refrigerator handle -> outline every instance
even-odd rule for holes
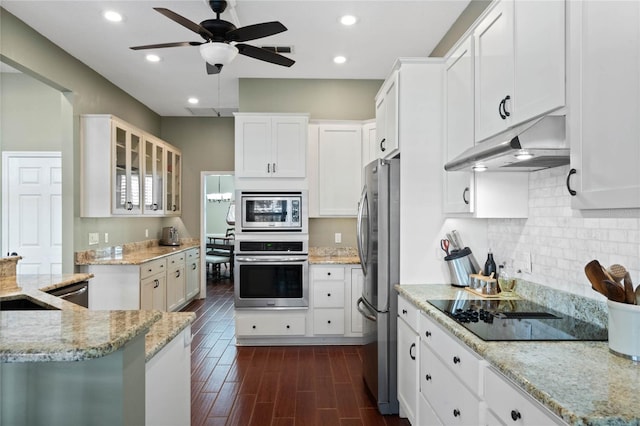
[[[357,244],[358,254],[363,273],[366,277],[366,266],[364,258],[364,254],[362,244],[362,231],[363,233],[362,225],[362,221],[364,209],[364,205],[366,201],[366,194],[367,190],[366,185],[364,185],[360,200],[358,204],[357,219],[357,227],[356,231],[357,235]]]
[[[357,302],[357,309],[365,318],[370,320],[376,322],[377,320],[376,316],[371,314],[371,313],[365,311],[361,306],[363,303],[363,299],[364,298],[360,297]]]

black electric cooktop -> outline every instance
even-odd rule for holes
[[[484,341],[548,341],[552,340],[561,341],[606,341],[608,337],[607,330],[592,324],[558,312],[527,300],[473,300],[462,299],[458,300],[426,300],[432,305],[452,318]]]

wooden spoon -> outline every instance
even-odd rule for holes
[[[609,267],[609,272],[613,277],[615,282],[621,283],[621,280],[624,280],[622,284],[624,286],[625,294],[625,303],[632,304],[636,304],[636,299],[632,281],[629,273],[624,266],[618,264],[614,264]]]
[[[604,274],[603,269],[599,262],[597,260],[593,260],[585,266],[585,273],[591,284],[593,289],[607,297],[608,297],[608,293],[604,280],[608,279],[606,275]]]
[[[625,303],[626,298],[625,291],[620,285],[613,281],[606,279],[602,281],[606,288],[608,299],[617,302],[621,303]]]
[[[608,269],[609,274],[612,276],[612,280],[618,283],[621,283],[627,273],[627,271],[625,267],[619,264],[612,264]]]

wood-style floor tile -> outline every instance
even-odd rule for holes
[[[207,283],[207,299],[194,301],[183,310],[196,312],[197,317],[192,326],[192,403],[191,426],[220,426],[224,425],[275,426],[331,425],[348,426],[409,426],[408,422],[396,416],[381,416],[366,391],[362,376],[362,350],[359,346],[242,347],[235,347],[233,296],[233,283],[230,279],[215,283]]]

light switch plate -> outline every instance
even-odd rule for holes
[[[335,243],[341,243],[341,233],[335,233],[335,238],[334,236]]]
[[[99,244],[99,233],[89,233],[88,238],[88,244],[91,245],[95,245]]]
[[[104,233],[104,242],[107,243],[108,243],[109,239],[109,235],[108,233]]]

